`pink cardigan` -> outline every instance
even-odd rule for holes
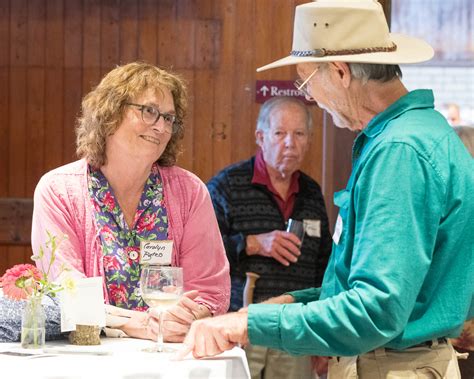
[[[173,248],[172,265],[183,267],[186,291],[196,289],[200,294],[198,301],[207,305],[213,314],[221,314],[226,312],[229,305],[230,289],[229,266],[213,208],[207,188],[197,176],[181,168],[174,167],[160,167],[160,172],[163,183],[164,199],[168,214],[168,237],[174,241]],[[65,234],[69,237],[60,244],[56,260],[50,272],[50,278],[56,278],[63,263],[70,267],[75,275],[88,277],[99,276],[104,277],[104,273],[99,236],[87,187],[87,164],[85,160],[79,160],[48,172],[40,180],[35,190],[32,230],[32,246],[35,256],[39,253],[40,246],[45,246],[48,231],[55,235]],[[49,249],[45,249],[45,255],[40,265],[49,262]]]

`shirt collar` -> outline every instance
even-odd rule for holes
[[[251,183],[254,184],[259,184],[264,186],[274,194],[279,196],[278,192],[276,191],[271,182],[270,177],[268,173],[267,167],[263,157],[263,153],[260,148],[256,154],[255,158],[253,175]],[[294,193],[299,193],[299,181],[300,173],[298,169],[297,171],[293,173],[291,178],[290,185],[288,192],[288,197]]]
[[[418,109],[429,108],[434,108],[434,98],[432,90],[419,89],[421,90],[415,90],[408,93],[400,98],[383,111],[375,116],[361,133],[366,135],[367,137],[372,138],[381,133],[385,128],[388,122],[409,110],[420,108]]]

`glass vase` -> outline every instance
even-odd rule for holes
[[[21,343],[21,348],[34,349],[40,349],[44,348],[45,342],[45,319],[46,321],[45,312],[42,303],[42,297],[32,296],[26,301],[22,316]]]

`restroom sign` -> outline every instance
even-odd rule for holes
[[[297,98],[301,100],[307,104],[316,104],[311,101],[307,101],[303,93],[296,88],[293,81],[275,80],[256,80],[256,103],[263,103],[271,98],[278,96],[289,96]]]

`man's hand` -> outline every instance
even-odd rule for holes
[[[196,321],[192,324],[191,328],[184,341],[184,348],[176,354],[175,359],[183,359],[187,354],[191,352],[195,358],[200,358],[214,356],[232,348],[239,344],[244,345],[248,343],[247,322],[247,313],[230,313],[220,316]]]
[[[247,247],[246,251],[248,255],[254,255],[256,254],[268,257],[272,257],[283,265],[288,266],[292,263],[297,262],[297,258],[301,254],[299,249],[301,242],[297,236],[289,232],[277,230],[272,232],[255,235],[247,235]]]

